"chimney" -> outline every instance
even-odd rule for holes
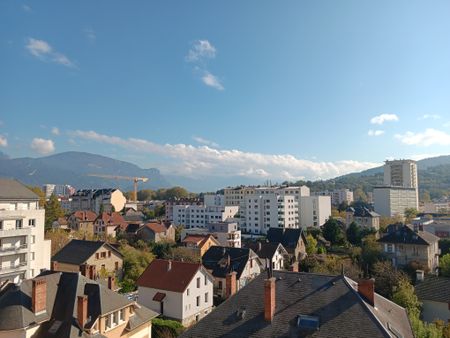
[[[229,273],[226,276],[226,298],[228,298],[236,293],[236,277],[237,273],[234,271]]]
[[[52,261],[51,264],[51,270],[54,271],[58,271],[58,262],[54,261]]]
[[[47,286],[46,281],[45,279],[33,279],[32,282],[32,311],[36,314],[40,314],[46,311]]]
[[[358,292],[362,298],[364,298],[371,306],[375,306],[374,301],[374,292],[375,294],[374,287],[374,279],[360,279],[358,283]]]
[[[294,262],[289,268],[289,271],[295,272],[299,272],[299,264],[298,262]]]
[[[87,322],[88,314],[88,298],[86,295],[82,295],[77,297],[77,320],[82,330],[85,326]]]
[[[416,270],[416,282],[420,282],[424,281],[424,270]]]
[[[172,267],[172,263],[171,260],[168,260],[168,264],[167,271],[170,271]]]
[[[268,279],[264,280],[264,319],[269,322],[271,322],[273,318],[275,311],[275,303],[276,299],[275,294],[275,278],[273,277]]]
[[[115,277],[113,276],[109,276],[108,279],[108,287],[109,289],[114,291],[115,289]]]

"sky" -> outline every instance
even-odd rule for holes
[[[157,167],[164,173],[200,179],[204,177],[237,177],[267,180],[289,180],[328,178],[373,167],[390,158],[422,158],[450,153],[450,1],[387,0],[369,1],[360,0],[222,1],[20,1],[0,1],[0,151],[12,157],[39,157],[66,151],[82,151],[100,154],[134,163],[144,168]]]

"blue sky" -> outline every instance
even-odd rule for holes
[[[415,158],[450,153],[450,2],[446,1],[261,1],[73,1],[5,1],[0,3],[0,150],[12,157],[39,156],[70,150],[93,152],[132,162],[144,167],[158,167],[164,173],[194,177],[219,176],[235,176],[269,179],[327,178],[371,167],[388,158],[410,157]]]

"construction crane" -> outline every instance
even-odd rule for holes
[[[147,182],[149,179],[145,177],[135,177],[121,176],[113,175],[93,174],[88,174],[88,176],[104,178],[111,179],[130,180],[132,180],[134,185],[134,189],[132,199],[132,201],[137,202],[137,194],[138,182]]]

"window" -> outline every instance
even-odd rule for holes
[[[204,279],[204,285],[207,285],[207,277],[205,274]]]
[[[30,255],[30,260],[33,261],[35,260],[35,252],[31,252]]]
[[[0,230],[3,230],[3,221],[0,221]]]
[[[36,220],[34,219],[29,219],[28,221],[28,225],[32,227],[35,227],[36,223]]]
[[[208,292],[206,292],[205,295],[205,303],[209,302],[208,301]]]
[[[125,309],[121,309],[119,312],[119,321],[122,322],[125,320]]]
[[[115,264],[115,271],[118,271],[119,269],[119,262],[116,261]]]
[[[16,229],[21,229],[23,224],[22,225],[22,220],[16,220]]]
[[[198,277],[197,280],[197,288],[200,288],[200,277]]]
[[[187,288],[187,296],[191,295],[190,294],[190,290],[191,289]]]
[[[218,287],[221,291],[223,287],[223,285],[222,281],[219,281],[218,283]]]
[[[109,315],[105,317],[106,321],[106,328],[107,330],[111,328],[112,327],[111,324],[111,319],[110,315]]]
[[[250,268],[253,268],[253,259],[250,259]]]
[[[200,296],[197,296],[196,299],[196,305],[199,306],[200,306]]]
[[[393,251],[393,245],[391,244],[387,244],[386,250],[388,253],[392,253]]]
[[[31,244],[35,244],[35,235],[32,235],[31,238]]]
[[[99,259],[100,255],[101,254],[97,253],[95,255],[96,259]]]
[[[114,312],[113,315],[113,322],[114,326],[118,325],[119,323],[119,314],[118,312]]]
[[[108,251],[108,257],[111,257],[111,251]]]

